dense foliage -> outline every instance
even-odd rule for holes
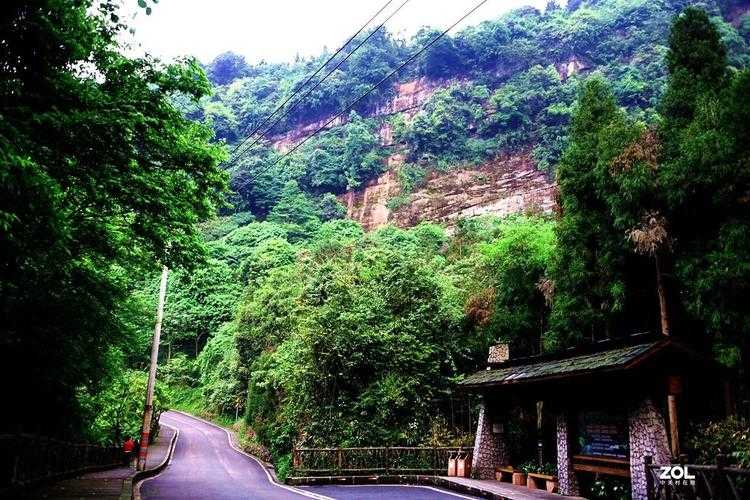
[[[456,438],[457,429],[445,427],[450,415],[435,407],[447,408],[457,378],[481,365],[488,345],[497,339],[516,341],[530,352],[538,352],[547,304],[536,283],[545,274],[554,250],[553,222],[536,216],[502,220],[486,218],[463,222],[456,237],[450,238],[440,226],[423,224],[409,231],[388,226],[365,235],[358,223],[342,220],[298,219],[306,202],[298,197],[285,215],[270,222],[251,222],[208,244],[210,253],[235,270],[231,280],[246,285],[244,296],[236,302],[237,318],[217,328],[193,363],[179,355],[168,361],[162,373],[184,398],[197,388],[202,392],[203,408],[215,414],[243,412],[260,442],[269,448],[273,457],[285,457],[295,442],[311,445],[421,444],[439,431],[439,442]],[[173,293],[195,303],[195,311],[202,311],[203,293],[192,294],[178,280]],[[165,328],[171,331],[182,322],[181,316],[166,317]],[[221,308],[215,308],[209,322],[226,321]]]
[[[1,326],[4,370],[14,374],[16,360],[25,363],[28,384],[10,390],[11,401],[30,391],[34,401],[19,410],[7,429],[84,435],[101,441],[116,440],[135,431],[154,304],[158,263],[172,266],[164,324],[159,407],[171,396],[176,405],[242,419],[285,470],[292,445],[446,444],[467,438],[452,421],[455,382],[484,363],[488,345],[502,339],[525,355],[650,329],[679,331],[712,348],[728,366],[750,361],[750,314],[744,304],[750,290],[750,186],[747,19],[727,23],[715,1],[683,11],[685,1],[603,0],[518,10],[447,38],[400,79],[441,79],[441,86],[413,117],[377,117],[394,92],[391,86],[373,94],[337,126],[313,138],[283,161],[278,149],[260,143],[219,170],[223,141],[234,145],[295,89],[321,58],[286,65],[250,64],[232,53],[222,54],[205,69],[218,90],[209,97],[209,83],[194,60],[169,65],[123,56],[115,40],[123,27],[109,2],[95,15],[87,2],[51,0],[36,7],[14,2],[4,6],[0,125]],[[558,176],[560,214],[458,220],[451,232],[426,222],[408,230],[387,226],[368,233],[348,219],[336,196],[381,174],[393,152],[406,159],[397,172],[404,194],[419,185],[430,170],[477,163],[507,151],[532,155],[539,167]],[[273,130],[295,143],[295,128],[337,112],[436,33],[427,28],[407,42],[379,32]],[[231,181],[230,206],[221,206],[225,177]],[[666,22],[679,13],[668,36]]]
[[[186,60],[165,66],[147,58],[135,59],[124,56],[116,40],[125,26],[119,22],[116,2],[56,1],[2,3],[0,54],[0,313],[1,376],[7,401],[26,401],[4,415],[3,431],[80,434],[82,421],[93,419],[80,404],[120,377],[126,363],[142,363],[153,312],[144,315],[147,298],[129,293],[144,271],[151,272],[160,262],[175,267],[193,265],[203,252],[196,222],[213,214],[221,200],[226,176],[215,167],[223,154],[220,146],[210,144],[211,129],[184,118],[172,104],[173,95],[196,101],[208,93],[210,86],[197,62]]]
[[[602,338],[640,329],[678,332],[696,342],[712,346],[723,361],[733,364],[741,358],[745,367],[750,360],[750,318],[742,297],[746,297],[750,286],[750,225],[747,197],[750,187],[749,134],[743,118],[749,113],[750,70],[731,71],[716,27],[703,10],[689,8],[675,20],[666,59],[670,79],[660,107],[661,121],[652,127],[624,116],[604,79],[590,79],[583,88],[571,130],[571,142],[563,157],[558,173],[563,214],[558,227],[559,248],[554,275],[555,287],[551,342],[574,342],[584,336]],[[639,315],[628,314],[638,309]]]
[[[727,419],[708,422],[696,425],[692,428],[688,445],[693,460],[699,463],[715,464],[718,455],[723,455],[728,463],[740,467],[746,468],[750,467],[750,423],[745,419],[731,415]]]

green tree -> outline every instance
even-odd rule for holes
[[[22,364],[26,377],[25,384],[9,384],[6,393],[10,399],[32,401],[8,416],[6,430],[24,430],[49,433],[80,432],[77,392],[96,392],[111,368],[106,352],[128,341],[123,313],[134,275],[153,270],[159,261],[174,268],[191,264],[204,253],[195,223],[211,215],[222,199],[225,175],[215,167],[223,154],[220,147],[210,145],[211,130],[184,118],[171,99],[179,95],[195,100],[207,94],[210,87],[198,64],[190,59],[165,66],[148,58],[128,58],[116,42],[125,26],[120,23],[115,2],[104,2],[95,7],[89,1],[6,2],[2,7],[0,65],[0,271],[2,358],[3,380],[9,382]]]
[[[189,272],[178,272],[173,274],[169,283],[168,298],[165,307],[165,318],[163,324],[163,337],[167,347],[167,358],[171,356],[172,348],[187,348],[195,358],[209,336],[216,332],[221,325],[234,317],[236,305],[242,293],[242,287],[236,275],[227,263],[211,258],[202,266]]]
[[[670,39],[670,51],[667,58],[670,75],[662,109],[664,117],[660,132],[663,143],[662,163],[659,168],[661,199],[673,242],[674,267],[682,300],[678,303],[691,318],[699,319],[705,327],[708,339],[718,348],[726,346],[740,352],[745,372],[745,386],[750,387],[750,372],[747,368],[750,357],[750,317],[744,304],[744,298],[750,290],[750,270],[747,265],[750,254],[750,216],[747,209],[746,195],[750,190],[750,134],[746,120],[750,113],[747,97],[750,86],[750,74],[747,69],[732,73],[727,71],[726,53],[716,28],[704,12],[690,8],[675,21]]]
[[[551,321],[550,345],[579,341],[583,338],[596,339],[613,335],[614,321],[623,311],[625,298],[624,267],[624,237],[615,231],[606,210],[606,193],[611,190],[608,159],[602,152],[608,128],[615,127],[624,120],[623,112],[618,108],[607,82],[602,77],[592,77],[585,82],[573,115],[569,145],[564,153],[557,172],[562,213],[557,229],[558,250],[552,274],[555,292]]]
[[[548,326],[550,294],[545,280],[555,251],[554,223],[541,219],[520,217],[503,221],[498,228],[500,234],[489,242],[481,244],[479,248],[482,256],[481,270],[482,280],[487,287],[470,301],[471,315],[482,325],[495,340],[510,341],[517,353],[533,354],[541,352],[541,340]]]
[[[309,196],[301,191],[296,181],[288,181],[284,186],[278,202],[270,212],[267,221],[279,224],[291,224],[306,228],[320,223],[320,213],[319,209]]]

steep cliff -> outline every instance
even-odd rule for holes
[[[537,170],[528,153],[496,158],[475,168],[453,168],[447,171],[433,171],[427,177],[422,187],[409,195],[405,203],[391,211],[388,201],[401,194],[397,170],[405,161],[401,153],[394,153],[387,158],[387,171],[358,189],[349,191],[338,198],[347,208],[347,216],[360,222],[368,230],[389,223],[404,227],[412,226],[422,221],[438,222],[450,226],[459,218],[487,214],[504,215],[527,211],[549,212],[553,209],[555,185]],[[437,90],[459,82],[458,80],[432,80],[422,78],[395,86],[395,97],[376,110],[370,117],[386,117],[401,113],[407,118],[413,117],[421,107]],[[282,152],[327,122],[322,119],[273,138],[274,147]],[[585,65],[574,59],[558,65],[563,78],[581,70]],[[384,119],[379,130],[380,139],[383,145],[393,145],[393,132],[388,122]],[[346,118],[342,117],[331,123],[330,128],[344,124]]]
[[[398,155],[389,159],[393,167],[361,189],[347,192],[338,199],[347,206],[347,216],[362,223],[366,229],[372,229],[389,222],[401,227],[409,227],[424,221],[436,222],[451,226],[460,218],[488,214],[503,216],[515,213],[530,212],[549,212],[554,209],[556,186],[541,172],[537,170],[528,154],[500,157],[475,168],[457,168],[444,172],[432,172],[425,181],[423,186],[410,194],[405,204],[393,210],[388,208],[388,201],[400,193],[400,187],[394,170],[402,161]]]

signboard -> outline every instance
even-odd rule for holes
[[[578,414],[577,431],[578,453],[582,455],[597,456],[605,456],[623,458],[628,458],[629,453],[628,446],[628,424],[627,419],[624,415],[612,414],[600,411],[583,411]]]

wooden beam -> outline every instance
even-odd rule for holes
[[[668,394],[667,399],[670,439],[671,451],[673,458],[679,457],[681,451],[680,448],[679,429],[678,396],[682,391],[682,381],[680,376],[668,376]]]

